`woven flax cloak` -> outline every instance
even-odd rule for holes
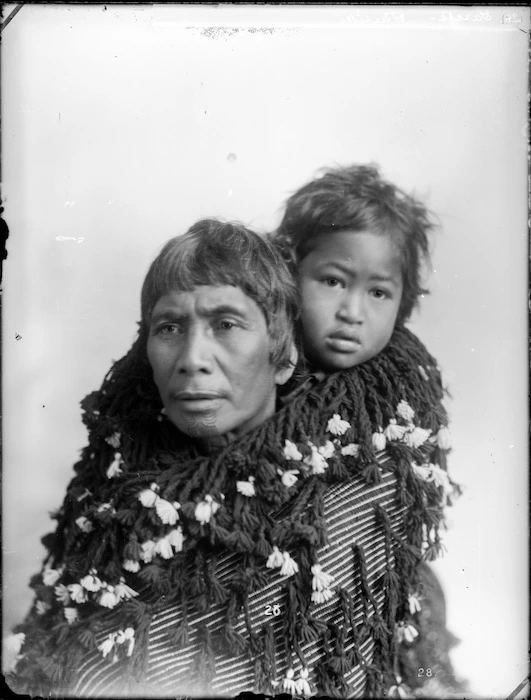
[[[409,330],[398,327],[386,349],[373,360],[351,370],[304,383],[271,419],[214,455],[203,455],[160,414],[161,403],[137,344],[114,366],[101,388],[82,402],[90,437],[57,518],[57,531],[44,539],[50,553],[42,572],[32,579],[37,599],[26,621],[16,630],[26,635],[12,686],[34,693],[91,696],[235,695],[242,691],[340,696],[375,696],[398,691],[396,646],[414,639],[418,605],[418,562],[438,555],[443,511],[454,486],[446,474],[447,424],[441,381],[435,361]]]

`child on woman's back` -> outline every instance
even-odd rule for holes
[[[428,234],[433,227],[427,209],[416,200],[382,179],[375,166],[352,166],[327,171],[322,177],[312,181],[297,191],[288,201],[284,217],[274,238],[288,255],[299,279],[302,298],[302,337],[306,357],[313,364],[329,371],[347,369],[370,359],[382,351],[390,339],[396,325],[407,321],[420,295],[425,292],[420,283],[422,262],[428,258]]]
[[[299,280],[302,303],[300,332],[305,355],[313,370],[335,371],[346,370],[371,360],[386,348],[395,330],[408,320],[420,296],[426,293],[421,284],[421,267],[429,258],[429,234],[435,226],[425,205],[381,177],[377,167],[370,164],[332,169],[303,186],[288,199],[284,217],[273,238],[282,249]],[[439,661],[432,660],[447,680],[456,685],[446,649],[438,649]],[[418,639],[417,645],[426,645],[428,611],[417,621],[424,632]],[[433,574],[421,568],[421,580],[433,580]],[[441,628],[438,638],[444,640],[452,637]],[[407,680],[412,687],[419,682],[411,675]]]

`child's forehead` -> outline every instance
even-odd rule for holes
[[[344,229],[340,231],[324,232],[315,236],[309,246],[307,256],[311,255],[315,261],[330,262],[336,261],[357,263],[359,265],[390,264],[400,263],[401,255],[401,247],[397,238],[390,233],[377,231],[368,228],[361,230]]]

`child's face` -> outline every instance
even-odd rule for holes
[[[300,263],[303,337],[305,352],[310,360],[328,370],[346,369],[367,361],[376,355],[386,346],[393,332],[401,301],[403,285],[399,254],[388,235],[366,231],[360,232],[343,231],[319,236],[312,250]]]

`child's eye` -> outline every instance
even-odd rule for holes
[[[382,299],[389,298],[390,296],[389,292],[386,290],[380,288],[376,288],[371,291],[371,292],[374,297],[378,299]]]
[[[332,276],[327,276],[329,277],[325,277],[321,280],[326,286],[331,287],[336,287],[341,285],[342,284],[341,280],[336,277]]]

